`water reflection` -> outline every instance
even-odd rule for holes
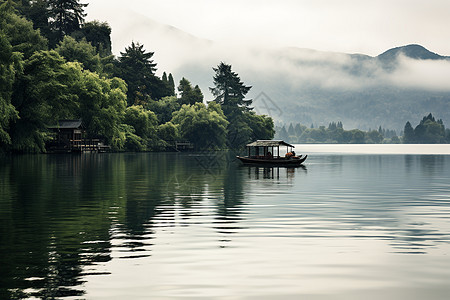
[[[288,179],[286,180],[292,181],[295,176],[296,170],[301,170],[305,171],[307,170],[305,166],[293,167],[284,167],[262,166],[258,166],[244,165],[240,167],[247,170],[247,175],[248,179],[256,179],[254,180],[263,179],[275,179],[279,180],[283,178]]]
[[[85,155],[75,156],[23,156],[6,159],[0,165],[0,267],[0,299],[83,297],[87,280],[92,280],[92,276],[111,276],[110,262],[128,269],[133,265],[172,262],[176,258],[179,265],[217,267],[215,260],[193,261],[183,254],[202,253],[205,257],[217,255],[218,251],[234,251],[242,263],[243,272],[264,264],[289,271],[292,265],[285,265],[265,252],[274,239],[284,249],[308,249],[313,252],[335,242],[353,243],[356,250],[369,240],[387,244],[389,250],[376,254],[385,258],[392,253],[399,255],[419,254],[426,255],[438,250],[445,251],[450,243],[450,185],[449,156],[417,155],[311,155],[306,168],[289,168],[240,166],[228,152],[192,154],[162,153]],[[253,255],[257,250],[268,257],[267,261],[252,265]],[[362,262],[362,269],[356,269],[354,276],[359,276],[369,262]],[[348,253],[348,248],[333,245],[339,253]],[[291,263],[296,264],[298,258],[292,256]]]
[[[82,295],[83,276],[109,273],[96,270],[94,266],[114,259],[133,259],[151,256],[155,230],[167,230],[179,226],[189,226],[192,219],[204,218],[211,221],[221,243],[229,241],[225,236],[240,228],[237,224],[241,221],[240,208],[244,203],[242,175],[235,172],[235,166],[226,153],[208,155],[202,154],[116,154],[69,156],[31,156],[10,158],[1,166],[2,190],[0,213],[2,222],[1,231],[0,265],[2,265],[1,288],[1,298],[25,298],[31,296],[45,298],[76,296]],[[204,207],[205,200],[212,204],[216,213]]]

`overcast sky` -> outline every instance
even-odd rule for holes
[[[131,37],[115,34],[121,30],[115,27],[119,20],[124,18],[124,11],[129,10],[143,15],[160,23],[171,25],[200,38],[237,45],[243,44],[248,45],[312,48],[317,50],[353,53],[362,53],[375,56],[392,47],[415,43],[423,45],[431,51],[444,55],[450,55],[450,1],[446,0],[316,0],[229,0],[225,1],[211,0],[193,0],[187,1],[163,0],[84,0],[89,3],[87,10],[89,20],[95,19],[108,22],[113,27],[113,47],[130,41],[121,41]],[[115,54],[124,49],[114,49]]]

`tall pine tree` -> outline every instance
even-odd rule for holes
[[[56,42],[61,40],[65,35],[69,35],[73,32],[80,29],[86,15],[84,9],[88,4],[83,4],[78,0],[48,0],[49,7],[49,11],[50,23],[51,28],[56,34],[57,39],[52,44]]]
[[[119,58],[117,74],[119,77],[125,80],[128,86],[128,91],[127,96],[129,105],[134,104],[138,100],[143,100],[151,95],[149,88],[149,79],[154,76],[156,69],[156,63],[153,62],[152,57],[155,52],[146,52],[143,47],[145,46],[132,42],[130,46],[125,49],[125,52],[120,52],[121,56]]]
[[[217,67],[212,69],[216,72],[215,73],[213,80],[215,86],[209,89],[215,98],[214,102],[221,104],[224,113],[229,119],[236,117],[243,112],[247,112],[253,109],[251,106],[253,100],[245,99],[245,97],[251,88],[251,86],[245,86],[238,75],[238,74],[232,71],[231,66],[221,62]]]
[[[404,131],[403,142],[408,144],[409,143],[414,143],[416,139],[415,140],[415,135],[414,130],[412,127],[411,123],[409,121],[405,124]]]

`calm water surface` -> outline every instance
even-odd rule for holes
[[[242,167],[227,153],[202,154],[148,153],[133,154],[63,155],[19,156],[0,160],[0,299],[179,299],[448,299],[450,291],[450,149],[448,145],[420,147],[400,145],[364,146],[308,146],[296,147],[310,155],[304,169]]]

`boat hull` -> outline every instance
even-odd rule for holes
[[[302,165],[305,160],[307,159],[307,155],[303,156],[305,157],[291,158],[270,158],[272,159],[266,158],[254,158],[238,156],[237,157],[242,163],[250,165],[257,165],[278,166],[298,166]]]

